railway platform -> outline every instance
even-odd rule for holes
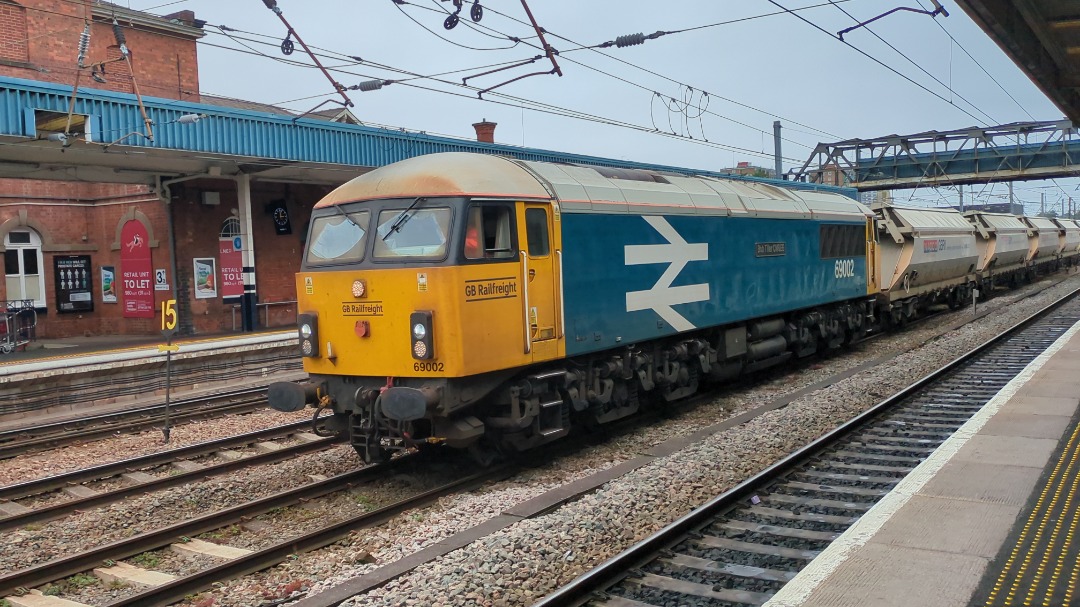
[[[1080,604],[1080,494],[1080,343],[1078,324],[1011,382],[978,413],[765,604],[769,607],[921,606],[938,607],[1030,605],[1052,607]]]
[[[0,356],[0,429],[48,420],[56,421],[143,405],[163,399],[166,380],[166,354],[159,346],[166,344],[164,338],[114,336],[42,341],[37,348]],[[294,330],[175,339],[169,367],[169,383],[175,396],[255,384],[279,373],[299,373],[300,365]]]

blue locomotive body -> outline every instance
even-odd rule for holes
[[[805,309],[868,295],[865,240],[864,220],[851,222],[728,216],[562,213],[567,356],[583,354],[705,328]],[[823,246],[823,239],[840,232],[849,235],[847,246]]]

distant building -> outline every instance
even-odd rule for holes
[[[743,176],[747,176],[769,178],[776,178],[775,169],[751,165],[748,161],[742,161],[732,168],[723,168],[718,171]]]
[[[866,206],[870,206],[876,204],[890,204],[892,201],[891,191],[883,190],[878,191],[864,191],[859,193],[859,201]]]

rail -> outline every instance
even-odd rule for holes
[[[295,300],[288,300],[290,301],[267,302],[262,302],[256,303],[256,308],[260,307],[264,307],[264,327],[269,327],[270,307],[281,305],[295,305],[299,302]],[[237,312],[242,307],[238,304],[234,304],[231,309],[232,317],[232,327],[233,331],[237,331]]]

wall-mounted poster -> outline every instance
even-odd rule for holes
[[[242,273],[241,236],[219,238],[219,256],[221,276],[221,294],[222,298],[238,297],[242,296],[244,291]]]
[[[154,318],[156,314],[153,284],[151,257],[148,234],[144,225],[139,220],[129,220],[123,225],[121,233],[121,283],[124,307],[122,315],[126,318]]]
[[[115,274],[115,270],[114,266],[101,266],[102,299],[103,303],[117,303],[117,298]]]
[[[194,272],[194,289],[196,299],[208,299],[217,297],[216,275],[216,260],[213,258],[193,258]]]
[[[54,272],[57,312],[62,313],[87,312],[94,310],[94,304],[92,294],[92,274],[91,259],[89,255],[80,255],[68,256],[56,255],[54,259]]]

